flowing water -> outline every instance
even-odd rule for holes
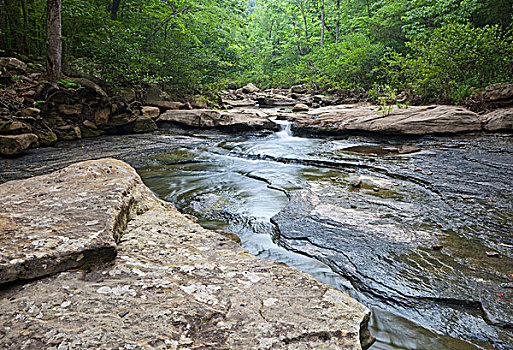
[[[511,296],[508,289],[499,289],[500,282],[513,281],[513,230],[512,189],[513,139],[507,135],[484,135],[457,137],[449,139],[429,137],[419,139],[350,137],[339,139],[315,139],[294,137],[287,122],[277,121],[283,129],[275,134],[225,137],[213,134],[195,134],[194,138],[201,141],[153,157],[153,163],[138,170],[146,184],[162,198],[175,203],[181,211],[195,215],[205,227],[237,233],[248,250],[255,255],[292,265],[337,288],[347,292],[372,309],[371,331],[378,339],[371,349],[513,349],[513,341],[509,314]]]

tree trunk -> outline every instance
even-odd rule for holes
[[[320,45],[322,49],[324,45],[325,24],[325,17],[324,4],[324,0],[321,0],[321,32]]]
[[[304,55],[303,54],[301,48],[299,36],[297,32],[294,16],[292,14],[292,23],[295,35],[297,48],[300,56]]]
[[[335,41],[337,42],[339,41],[340,23],[340,0],[337,0],[337,13],[336,30],[336,37]]]
[[[303,6],[303,5],[301,2],[300,8],[304,22],[304,26],[305,26],[304,30],[305,32],[306,50],[306,54],[310,53],[309,38],[307,23],[307,19]]]
[[[111,19],[115,20],[117,19],[117,15],[120,3],[121,0],[114,0],[112,1],[111,14]]]
[[[49,81],[54,84],[60,79],[61,75],[62,44],[61,25],[61,0],[47,0],[47,18],[46,41],[46,57],[47,73]]]

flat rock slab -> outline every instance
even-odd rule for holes
[[[215,129],[229,131],[273,130],[278,130],[279,126],[268,119],[268,115],[262,111],[249,109],[245,110],[215,111],[217,110],[196,109],[198,110],[169,110],[162,114],[157,120],[158,125],[172,124],[184,127],[206,129]]]
[[[293,268],[279,263],[259,259],[226,237],[202,228],[178,212],[171,204],[158,200],[146,187],[132,168],[116,159],[82,162],[49,175],[6,183],[1,186],[2,194],[12,204],[1,208],[2,260],[20,259],[33,253],[35,262],[62,259],[63,254],[74,255],[99,246],[117,250],[117,258],[111,262],[92,266],[88,269],[65,272],[21,285],[4,287],[0,294],[0,347],[7,349],[32,348],[83,348],[250,349],[361,349],[370,346],[372,339],[367,330],[369,310],[345,294],[328,286]],[[36,239],[54,243],[54,249],[32,244]],[[53,222],[59,223],[59,236],[46,230],[54,229]],[[131,202],[125,216],[118,213]],[[68,241],[67,246],[57,241]]]
[[[406,108],[393,107],[390,114],[385,117],[376,106],[348,105],[341,105],[337,106],[318,108],[305,113],[299,113],[288,118],[294,121],[292,128],[294,132],[317,134],[337,134],[355,132],[383,133],[415,135],[436,134],[452,134],[478,131],[482,130],[481,121],[477,114],[463,108],[454,106],[413,106]]]

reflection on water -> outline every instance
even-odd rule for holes
[[[322,157],[344,161],[357,165],[363,162],[374,164],[376,156],[392,156],[397,165],[405,161],[404,155],[390,151],[391,147],[379,154],[379,140],[374,144],[365,139],[353,138],[338,140],[305,139],[292,136],[288,122],[276,121],[282,125],[282,131],[270,136],[207,142],[205,146],[187,150],[181,149],[179,157],[195,161],[184,164],[167,164],[162,158],[157,165],[138,169],[145,183],[163,199],[173,202],[181,211],[195,215],[203,226],[213,229],[219,229],[239,234],[245,248],[252,253],[266,259],[276,260],[294,266],[335,287],[345,291],[372,308],[371,332],[378,338],[372,349],[377,350],[408,349],[452,349],[456,350],[471,349],[494,349],[486,344],[473,345],[419,326],[395,313],[409,314],[391,306],[392,312],[384,310],[387,306],[354,289],[351,283],[322,262],[284,249],[273,242],[278,232],[270,219],[288,204],[287,191],[303,188],[308,181],[319,180],[329,180],[349,177],[347,169],[313,166],[302,160]],[[362,142],[373,152],[356,154],[354,146],[362,146]],[[287,162],[274,161],[281,157],[287,158]],[[347,154],[339,150],[352,147]],[[177,157],[171,152],[168,157]]]

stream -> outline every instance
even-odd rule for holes
[[[257,256],[292,265],[322,281],[353,296],[372,310],[371,331],[377,339],[371,350],[513,349],[513,136],[505,134],[480,134],[456,136],[449,138],[428,136],[419,138],[346,136],[338,138],[302,138],[293,136],[287,121],[275,121],[283,126],[281,132],[232,135],[206,131],[202,132],[171,129],[143,135],[105,136],[72,142],[61,142],[52,147],[30,150],[21,159],[0,159],[0,182],[46,173],[80,160],[114,157],[127,161],[136,168],[145,183],[162,198],[174,203],[181,211],[196,216],[204,227],[239,234],[244,247]]]

